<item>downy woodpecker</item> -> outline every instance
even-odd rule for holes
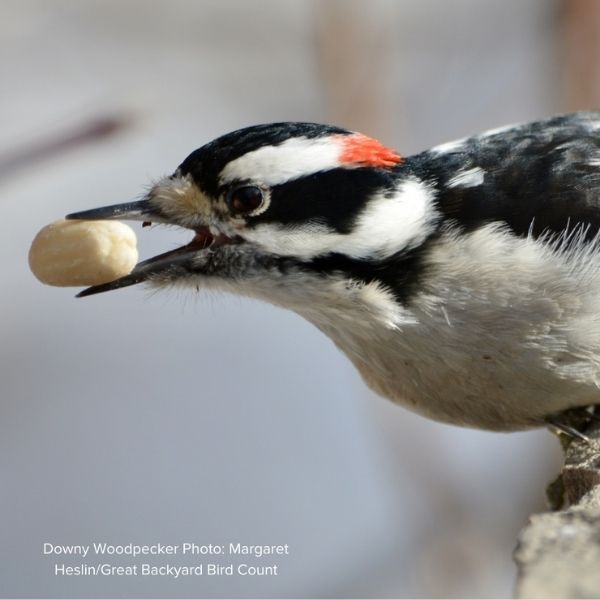
[[[248,295],[295,311],[319,328],[348,356],[372,390],[419,413],[439,421],[494,430],[514,430],[544,425],[567,409],[594,404],[600,399],[600,118],[599,112],[563,115],[543,121],[491,130],[405,158],[368,136],[328,125],[288,122],[254,126],[225,135],[191,153],[173,173],[155,183],[143,200],[70,214],[71,219],[129,219],[177,225],[196,233],[189,244],[139,263],[132,273],[113,282],[87,288],[79,297],[147,281],[158,286],[181,284]]]

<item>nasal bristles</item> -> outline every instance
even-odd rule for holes
[[[386,147],[379,141],[362,134],[356,133],[345,136],[342,136],[342,152],[340,156],[340,162],[344,164],[377,167],[380,168],[387,168],[395,166],[403,161],[403,157],[393,150]]]

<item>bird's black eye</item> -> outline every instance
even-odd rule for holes
[[[232,213],[236,214],[249,215],[256,214],[262,208],[265,201],[265,194],[263,190],[256,186],[243,186],[231,190],[227,195],[227,203]]]

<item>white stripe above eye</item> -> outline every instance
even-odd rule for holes
[[[428,185],[416,179],[402,181],[395,194],[379,194],[369,199],[363,211],[349,234],[339,233],[321,224],[310,223],[289,227],[271,223],[262,224],[244,232],[243,237],[270,252],[285,256],[294,256],[306,261],[329,253],[340,253],[353,258],[372,258],[383,259],[401,251],[411,249],[421,244],[434,229],[438,216],[433,203],[434,193]]]
[[[339,157],[342,150],[341,140],[343,136],[327,136],[319,138],[291,138],[280,144],[264,146],[249,152],[228,163],[220,174],[220,182],[225,185],[236,180],[242,181],[250,180],[270,186],[282,184],[288,181],[318,172],[335,168],[340,166]]]

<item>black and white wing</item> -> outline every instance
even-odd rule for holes
[[[437,205],[445,220],[451,220],[467,231],[490,222],[503,222],[516,234],[538,236],[543,233],[558,233],[579,225],[587,227],[586,237],[593,238],[600,228],[600,112],[581,112],[555,117],[547,120],[492,130],[476,136],[441,145],[407,159],[405,167],[413,171],[415,175],[434,184],[437,192]]]

